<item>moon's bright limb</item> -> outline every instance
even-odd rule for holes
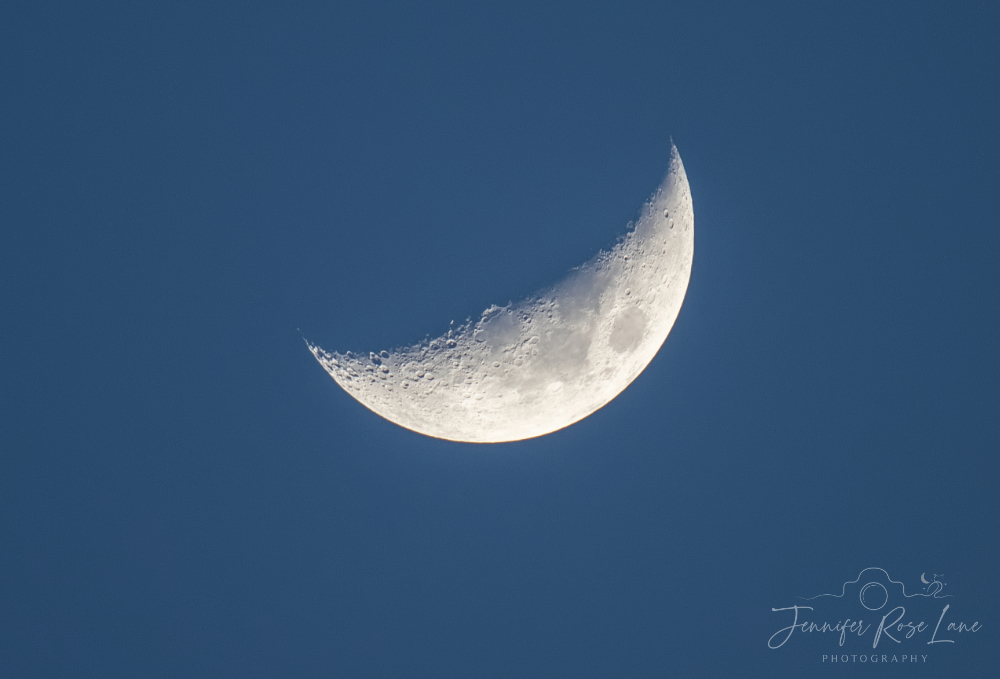
[[[925,584],[930,584],[925,578],[925,573],[922,573],[921,578],[920,576],[921,581]]]
[[[440,337],[395,350],[364,355],[332,353],[310,344],[310,351],[341,387],[372,411],[401,426],[432,437],[468,442],[506,442],[541,436],[571,425],[596,411],[622,392],[652,360],[675,323],[689,283],[693,254],[694,217],[690,190],[680,155],[673,146],[667,176],[643,208],[639,220],[610,252],[601,252],[550,289],[512,305],[488,308],[477,321],[470,321]]]

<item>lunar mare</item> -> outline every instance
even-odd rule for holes
[[[677,318],[689,281],[693,256],[694,214],[689,186],[681,159],[673,146],[667,176],[643,208],[637,221],[610,252],[602,251],[556,285],[521,302],[485,309],[480,318],[450,329],[447,334],[411,346],[365,355],[329,352],[309,343],[312,354],[342,388],[373,412],[401,426],[429,436],[456,441],[484,443],[522,440],[551,433],[583,419],[615,398],[643,371],[659,350]]]

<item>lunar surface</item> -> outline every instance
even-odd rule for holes
[[[549,434],[583,419],[615,398],[646,368],[664,342],[679,313],[689,281],[693,255],[694,216],[691,195],[683,164],[674,146],[665,179],[642,209],[638,220],[610,252],[601,251],[554,286],[520,302],[486,309],[479,318],[453,328],[445,335],[407,347],[363,354],[329,352],[309,343],[310,351],[339,385],[367,408],[402,427],[436,438],[479,443],[515,441]]]

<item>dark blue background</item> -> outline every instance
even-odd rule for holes
[[[879,675],[981,676],[996,664],[998,523],[998,236],[1000,12],[995,3],[554,4],[330,3],[10,3],[0,7],[0,675],[15,677],[519,677],[808,676],[835,642],[811,637],[772,652],[765,642],[787,620],[771,612],[879,566],[914,588],[921,573],[944,573],[958,618],[984,624],[919,667],[879,667]],[[379,350],[443,332],[449,323],[533,291],[613,243],[666,172],[671,134],[687,167],[697,216],[694,270],[684,308],[661,353],[633,385],[607,407],[564,431],[521,443],[479,446],[428,439],[381,420],[341,391],[308,354],[302,335],[330,349]]]

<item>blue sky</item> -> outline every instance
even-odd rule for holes
[[[984,629],[933,649],[922,676],[975,676],[988,666],[999,591],[989,572],[997,559],[997,270],[1000,161],[997,10],[983,3],[561,4],[174,3],[10,3],[0,9],[0,298],[3,310],[0,450],[0,673],[6,676],[411,677],[805,676],[814,673],[833,642],[805,636],[771,651],[766,640],[788,622],[771,611],[880,567],[909,587],[943,572],[952,612]],[[329,349],[365,351],[408,343],[547,285],[615,241],[666,172],[671,137],[683,157],[695,202],[695,260],[687,298],[671,336],[647,370],[611,404],[565,431],[520,443],[477,446],[427,439],[376,417],[338,388],[309,355],[302,336]]]

